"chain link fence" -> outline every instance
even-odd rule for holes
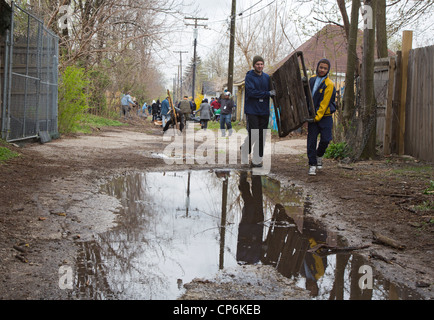
[[[2,138],[10,142],[32,138],[49,139],[58,134],[57,122],[58,114],[58,106],[57,102],[58,94],[58,37],[44,26],[42,21],[12,2],[10,25],[1,40],[0,48],[1,62],[2,91],[1,130]]]

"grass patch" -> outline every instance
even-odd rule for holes
[[[13,158],[21,156],[20,155],[20,154],[10,150],[8,148],[0,146],[0,164],[1,164]]]
[[[208,124],[207,129],[210,130],[216,131],[220,129],[220,122],[214,121],[209,121]],[[234,130],[237,131],[241,129],[246,129],[246,127],[244,123],[240,122],[231,122],[233,131]],[[198,129],[200,129],[200,124],[198,124]]]
[[[410,173],[417,174],[424,174],[431,173],[433,172],[433,168],[430,166],[406,166],[406,167],[398,169],[394,169],[393,172],[395,174],[402,175],[406,175]]]
[[[81,120],[78,126],[78,130],[76,131],[83,133],[90,133],[94,131],[95,129],[103,127],[117,127],[127,125],[119,121],[102,117],[88,114]]]
[[[434,202],[432,201],[424,201],[423,203],[416,206],[415,207],[416,210],[419,211],[429,211],[434,210]]]
[[[425,189],[423,193],[426,194],[434,194],[434,180],[430,180],[430,185],[429,187]]]

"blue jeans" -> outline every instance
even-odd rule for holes
[[[162,127],[164,128],[168,120],[170,120],[170,115],[168,114],[164,114],[166,115],[162,115]]]
[[[331,116],[325,116],[318,122],[308,124],[307,150],[308,157],[310,166],[317,166],[317,157],[322,157],[324,154],[329,144],[332,139],[333,117]],[[320,136],[320,141],[317,148],[318,133]]]
[[[221,114],[220,117],[220,127],[222,134],[222,136],[225,136],[225,132],[226,126],[229,131],[229,135],[233,134],[232,133],[231,116],[231,114]]]

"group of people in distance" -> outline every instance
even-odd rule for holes
[[[308,123],[307,152],[309,168],[308,175],[316,175],[318,169],[322,169],[323,157],[332,138],[333,119],[332,115],[336,108],[335,102],[336,90],[333,81],[329,78],[330,64],[328,59],[323,58],[317,63],[316,74],[309,79],[309,84],[313,100],[315,114],[313,118],[306,119]],[[253,69],[247,72],[245,79],[245,98],[244,111],[246,115],[249,147],[249,154],[253,153],[253,147],[259,155],[259,162],[251,161],[252,167],[262,167],[262,160],[264,152],[264,131],[268,129],[270,114],[270,98],[276,95],[276,91],[271,87],[270,76],[264,72],[264,59],[260,56],[255,56],[252,63]],[[179,123],[179,128],[182,132],[191,114],[199,114],[202,129],[207,130],[208,122],[214,117],[220,121],[220,128],[222,137],[232,134],[231,118],[235,105],[230,92],[226,91],[219,99],[213,99],[209,104],[207,98],[203,100],[198,110],[192,111],[197,108],[192,108],[191,103],[186,95],[174,108],[170,108],[167,98],[161,103],[161,116],[163,120],[163,130],[165,131],[175,123]],[[134,104],[128,92],[122,99],[122,110],[125,116],[130,103]],[[258,130],[259,135],[252,135],[252,130]],[[321,138],[318,144],[318,134]],[[176,120],[174,115],[176,111]]]

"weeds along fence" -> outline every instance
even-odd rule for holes
[[[44,26],[42,21],[12,2],[9,28],[3,34],[0,38],[0,48],[1,106],[1,137],[9,142],[33,138],[39,138],[48,133],[51,137],[58,134],[57,120],[58,116],[58,48],[59,38]]]

